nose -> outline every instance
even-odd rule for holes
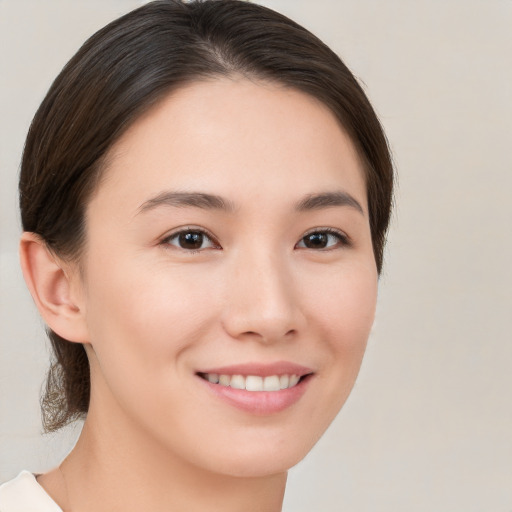
[[[293,279],[291,270],[284,260],[271,252],[260,252],[249,257],[240,257],[233,263],[227,283],[226,296],[227,296],[222,319],[224,328],[231,337],[242,340],[253,340],[261,343],[270,344],[289,339],[298,334],[304,322],[297,291],[297,284]]]

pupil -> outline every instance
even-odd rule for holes
[[[186,233],[179,234],[179,243],[182,248],[191,249],[199,249],[202,245],[203,241],[203,237],[202,233],[194,232],[190,232]]]
[[[326,247],[327,243],[327,235],[324,233],[314,233],[305,237],[304,242],[307,248],[322,248]]]

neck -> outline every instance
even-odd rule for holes
[[[281,510],[286,480],[286,473],[253,477],[239,477],[215,473],[193,465],[144,438],[139,432],[116,428],[114,423],[102,425],[98,421],[91,409],[80,438],[73,450],[61,466],[67,488],[68,502],[66,507],[75,512],[131,511],[150,510],[154,512],[180,510],[194,511],[251,512],[262,511],[277,512]]]

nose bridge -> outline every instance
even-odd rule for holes
[[[259,341],[275,342],[298,329],[299,309],[290,267],[285,256],[266,247],[253,248],[239,251],[232,264],[231,273],[227,292],[229,297],[224,319],[226,330],[234,337],[256,337]]]

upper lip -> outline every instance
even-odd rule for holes
[[[313,373],[312,369],[295,363],[284,361],[277,361],[279,362],[267,363],[260,363],[252,362],[212,368],[204,369],[199,370],[197,373],[208,374],[240,375],[245,376],[252,375],[265,377],[275,375],[297,375],[301,377],[305,375]]]

